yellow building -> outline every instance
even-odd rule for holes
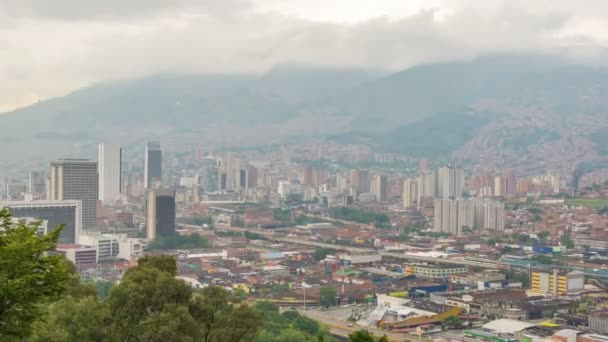
[[[548,295],[548,294],[556,296],[562,295],[583,290],[584,286],[584,273],[579,271],[572,271],[568,273],[556,270],[550,271],[539,271],[532,271],[531,279],[530,292],[534,294],[544,295]]]

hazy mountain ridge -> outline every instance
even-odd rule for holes
[[[592,133],[608,126],[604,119],[608,106],[608,69],[573,64],[551,57],[498,56],[460,62],[425,65],[384,76],[365,70],[344,70],[279,67],[263,75],[163,75],[134,80],[106,82],[79,90],[64,97],[41,102],[0,116],[0,125],[5,129],[0,141],[11,151],[16,151],[23,162],[47,156],[62,157],[61,153],[91,156],[95,144],[102,141],[115,140],[128,146],[141,144],[147,139],[157,138],[176,148],[200,144],[208,146],[260,144],[328,137],[334,141],[370,143],[381,150],[447,159],[452,158],[499,165],[539,146],[563,143],[573,138],[561,128],[568,127],[576,132],[581,146],[593,146]],[[7,166],[11,153],[0,156],[0,169]],[[500,158],[486,157],[493,149]],[[542,132],[544,138],[536,140],[534,132]],[[524,142],[519,144],[519,131]]]

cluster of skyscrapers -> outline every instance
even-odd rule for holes
[[[402,198],[404,210],[416,206],[420,206],[423,198],[456,199],[462,196],[464,188],[464,173],[462,168],[450,165],[440,167],[436,173],[427,171],[422,173],[415,179],[409,178],[404,181]]]
[[[97,215],[98,201],[107,206],[121,200],[123,189],[123,149],[117,144],[99,144],[98,149],[98,160],[76,159],[59,159],[51,162],[46,182],[42,172],[30,172],[28,188],[30,192],[23,201],[8,201],[0,202],[0,207],[10,207],[14,217],[26,217],[44,221],[50,229],[60,224],[65,224],[59,243],[78,243],[80,231],[94,231],[97,227]],[[162,154],[159,142],[149,142],[145,150],[144,183],[147,190],[146,199],[146,217],[148,237],[152,239],[158,235],[175,233],[175,196],[171,189],[162,189]],[[46,197],[46,200],[34,200],[34,194]],[[46,192],[45,196],[40,194]]]
[[[444,232],[456,235],[464,234],[466,229],[479,232],[493,230],[500,231],[504,230],[504,203],[490,199],[477,198],[473,199],[435,199],[434,204],[434,229],[439,232]]]
[[[423,171],[416,179],[409,178],[404,181],[402,199],[404,209],[415,207],[420,207],[424,198],[434,198],[434,229],[439,232],[445,232],[457,235],[463,234],[463,229],[478,230],[504,230],[504,203],[491,199],[473,199],[463,198],[465,179],[463,169],[452,165],[446,165],[439,168],[436,173],[427,171]]]

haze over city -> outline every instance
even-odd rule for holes
[[[0,42],[3,46],[2,55],[0,111],[7,111],[51,97],[64,95],[81,87],[106,80],[127,79],[166,73],[260,73],[282,64],[330,67],[375,69],[396,71],[416,65],[495,53],[514,52],[555,53],[591,62],[602,62],[607,42],[607,4],[601,0],[590,0],[581,5],[566,0],[512,1],[431,0],[423,1],[382,0],[378,1],[308,1],[290,0],[118,1],[90,2],[68,1],[18,1],[0,0]]]
[[[608,342],[608,1],[516,0],[152,0],[146,1],[0,0],[0,341],[299,342],[477,341],[510,342]]]

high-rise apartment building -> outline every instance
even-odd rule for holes
[[[388,179],[386,175],[376,174],[373,177],[371,187],[371,193],[375,195],[376,200],[380,202],[385,202],[388,198]]]
[[[434,172],[426,172],[428,173],[421,174],[418,178],[418,197],[419,195],[418,203],[420,203],[420,198],[432,198],[436,197],[436,182],[437,184],[436,176]]]
[[[285,198],[291,194],[293,189],[292,190],[293,186],[289,181],[285,180],[278,181],[277,192],[281,197],[281,198]]]
[[[494,177],[494,196],[500,197],[504,196],[505,189],[504,182],[503,178],[499,175],[498,175]]]
[[[90,228],[94,228],[96,224],[98,193],[98,171],[97,162],[84,159],[62,159],[51,162],[50,166],[48,199],[53,201],[68,200],[80,200],[82,203],[82,223],[84,229]]]
[[[146,146],[145,153],[144,178],[144,185],[146,189],[152,189],[154,184],[162,185],[162,153],[161,149],[160,142],[154,141],[152,142],[148,142]]]
[[[104,204],[114,202],[120,198],[122,191],[122,185],[123,181],[122,176],[122,148],[115,144],[104,144],[98,144],[98,164],[99,186],[99,198]]]
[[[258,179],[258,170],[255,166],[251,165],[250,165],[247,170],[247,188],[250,189],[254,189],[257,187]]]
[[[370,177],[369,170],[361,169],[355,169],[351,171],[350,178],[351,187],[354,189],[357,195],[363,193],[369,193],[371,189]]]
[[[459,198],[462,196],[464,184],[464,173],[462,167],[457,167],[450,165],[446,165],[438,169],[437,178],[437,197],[442,199]]]
[[[425,158],[419,160],[419,174],[423,174],[428,172],[428,160]]]
[[[436,199],[434,209],[434,229],[439,232],[446,232],[455,235],[461,235],[465,227],[478,230],[495,230],[500,231],[504,230],[504,205],[502,202],[483,199]]]
[[[176,230],[176,206],[175,191],[172,189],[166,189],[156,189],[148,190],[146,196],[146,226],[147,238],[150,240],[154,240],[158,236],[166,236],[175,234]]]
[[[403,190],[402,199],[403,209],[408,209],[417,205],[419,197],[418,190],[419,192],[419,182],[416,180],[408,178],[403,183]]]

